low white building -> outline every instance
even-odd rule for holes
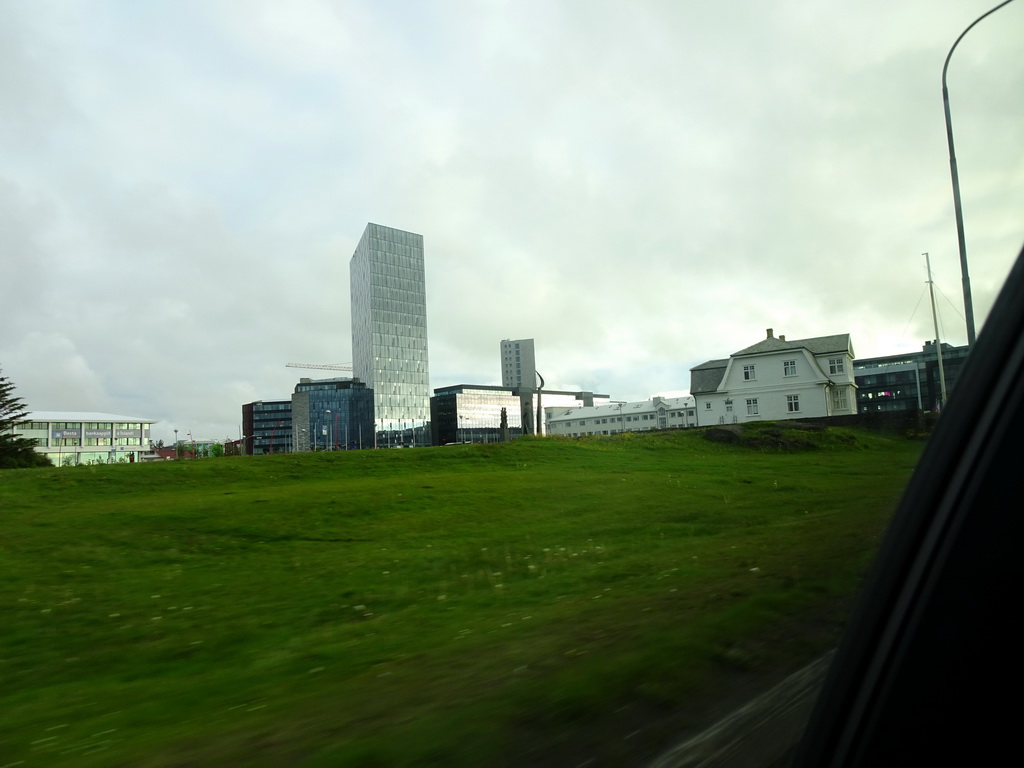
[[[735,423],[757,420],[780,420],[857,414],[857,404],[853,366],[854,354],[849,334],[841,334],[789,341],[784,336],[774,337],[772,329],[768,329],[766,338],[723,359],[711,360],[691,369],[691,393],[696,401],[696,418],[700,426]]]
[[[694,399],[688,396],[672,398],[656,396],[650,400],[632,403],[611,403],[586,407],[560,408],[545,408],[547,435],[577,437],[591,435],[603,435],[697,426]]]
[[[35,451],[47,456],[56,467],[93,463],[136,462],[151,451],[150,427],[157,420],[95,412],[48,412],[39,411],[29,413],[27,420],[16,425],[14,433],[35,442]]]

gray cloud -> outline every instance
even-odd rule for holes
[[[0,5],[0,361],[34,409],[94,408],[162,419],[165,436],[176,426],[210,438],[237,434],[241,402],[288,395],[297,375],[285,362],[345,362],[350,358],[347,262],[367,220],[425,235],[432,384],[497,383],[500,338],[536,337],[541,371],[553,386],[581,386],[630,400],[689,386],[688,367],[753,343],[768,326],[793,337],[850,331],[859,355],[894,353],[919,346],[931,333],[928,313],[917,309],[925,279],[921,251],[931,252],[949,341],[963,344],[957,254],[938,75],[948,47],[965,26],[991,6],[983,0],[862,4],[612,2],[420,3],[305,0],[287,3],[181,2],[72,4],[39,0]],[[1023,8],[1013,4],[971,32],[956,52],[949,75],[977,314],[982,321],[1023,239],[1024,161],[1021,105]]]

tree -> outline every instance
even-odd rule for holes
[[[2,374],[0,369],[0,469],[41,466],[49,466],[50,462],[46,457],[34,451],[34,441],[14,434],[14,427],[27,420],[28,410],[21,398],[16,396],[13,382]]]

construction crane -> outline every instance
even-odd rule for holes
[[[341,364],[317,364],[295,363],[287,363],[286,367],[298,368],[302,369],[321,370],[353,371],[351,363]]]

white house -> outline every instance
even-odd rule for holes
[[[746,422],[753,420],[779,420],[857,414],[853,366],[854,354],[849,333],[789,341],[784,336],[774,337],[772,329],[768,329],[766,339],[732,354],[728,359],[711,360],[691,369],[691,393],[696,402],[696,418],[700,426]]]
[[[632,403],[612,403],[588,407],[546,408],[547,434],[554,436],[566,436],[575,437],[591,435],[602,435],[697,426],[693,397],[667,398],[656,396],[650,400]]]

